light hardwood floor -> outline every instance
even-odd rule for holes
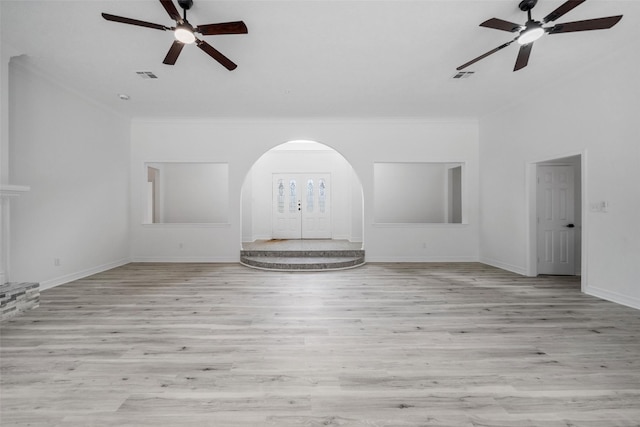
[[[358,269],[317,273],[266,272],[230,264],[131,264],[43,292],[40,308],[1,324],[1,426],[358,426],[607,427],[640,425],[640,312],[581,294],[578,278],[527,278],[479,264],[369,264]]]

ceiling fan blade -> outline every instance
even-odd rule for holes
[[[565,33],[571,32],[595,30],[605,29],[609,29],[620,21],[623,15],[617,15],[619,16],[614,16],[578,21],[557,24],[546,31],[550,34]]]
[[[514,23],[496,18],[492,18],[480,24],[480,26],[494,29],[506,31],[511,32],[516,32],[523,27],[519,24]]]
[[[183,21],[182,17],[177,9],[174,4],[172,0],[160,0],[161,3],[171,18],[180,23],[184,22]]]
[[[157,24],[124,17],[122,17],[105,13],[101,13],[103,18],[109,21],[117,22],[139,26],[155,29],[162,30],[169,30],[172,29],[163,25]]]
[[[456,68],[459,71],[477,62],[498,51],[508,46],[516,40],[514,39],[478,57]]]
[[[555,20],[567,13],[573,9],[586,1],[587,0],[568,0],[553,11],[545,17],[543,18],[542,22],[545,23]]]
[[[169,50],[164,60],[163,61],[164,64],[170,65],[174,65],[176,62],[180,53],[184,46],[184,44],[176,40],[175,40]]]
[[[199,48],[209,55],[230,71],[235,69],[238,66],[217,50],[210,45],[204,41],[197,39],[196,42]]]
[[[235,22],[217,23],[213,24],[199,25],[193,30],[204,35],[234,34],[247,34],[248,30],[246,26],[243,21],[236,21]]]
[[[513,71],[517,71],[527,66],[533,45],[533,42],[521,46],[518,54],[514,69]]]

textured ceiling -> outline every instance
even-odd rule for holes
[[[609,1],[589,0],[557,21],[562,22],[624,14],[621,23],[609,30],[545,36],[535,43],[528,68],[512,72],[517,52],[515,44],[469,67],[476,73],[467,79],[453,80],[457,66],[512,39],[511,33],[478,27],[491,16],[524,24],[527,16],[518,9],[518,0],[355,0],[240,0],[226,1],[196,0],[187,17],[192,24],[244,20],[250,32],[246,35],[207,36],[203,38],[239,65],[231,73],[194,46],[185,47],[175,67],[161,64],[173,40],[172,33],[106,21],[99,14],[104,12],[171,26],[173,22],[157,0],[113,1],[1,0],[1,41],[13,51],[27,56],[20,59],[90,98],[130,117],[238,117],[242,118],[387,117],[475,118],[511,105],[527,96],[554,96],[546,89],[606,59],[613,50],[624,49],[640,59],[640,1]],[[540,0],[532,15],[540,19],[564,1]],[[135,71],[153,71],[159,79],[141,79]],[[132,97],[128,102],[117,99],[120,92]]]

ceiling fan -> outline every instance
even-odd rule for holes
[[[554,21],[581,4],[587,0],[568,0],[540,21],[534,20],[531,15],[531,11],[536,5],[538,0],[522,0],[519,4],[520,10],[527,12],[528,20],[524,25],[514,23],[496,18],[492,18],[480,24],[480,26],[509,32],[517,33],[517,37],[478,57],[458,67],[457,70],[461,70],[512,44],[517,41],[520,47],[513,72],[519,70],[527,66],[534,41],[546,34],[555,34],[604,29],[609,29],[620,21],[622,15],[562,23],[547,27],[543,27],[544,24]]]
[[[194,33],[199,33],[203,35],[236,34],[248,34],[247,26],[241,21],[200,25],[195,27],[188,22],[187,17],[187,11],[193,6],[193,0],[178,0],[178,3],[184,12],[182,17],[171,0],[159,0],[171,18],[176,21],[176,27],[169,27],[162,25],[114,15],[102,13],[103,18],[107,20],[144,27],[166,31],[173,31],[175,39],[166,56],[162,63],[174,66],[185,44],[191,44],[195,43],[198,47],[229,70],[233,70],[238,66],[205,41],[198,39]]]

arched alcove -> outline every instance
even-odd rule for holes
[[[278,184],[284,182],[289,186],[290,181],[289,177],[298,177],[298,197],[296,203],[305,203],[305,206],[296,206],[296,210],[305,211],[307,202],[304,196],[315,186],[316,195],[314,201],[309,198],[310,207],[317,211],[322,203],[323,209],[329,209],[330,228],[328,235],[305,235],[302,231],[305,223],[301,223],[300,236],[286,235],[292,239],[325,238],[355,242],[363,242],[363,194],[361,182],[350,163],[338,151],[320,142],[304,140],[287,141],[276,146],[263,154],[254,164],[246,176],[242,187],[241,200],[241,237],[243,243],[281,238],[274,230],[274,216],[278,211],[278,202],[281,210],[289,209],[290,195],[286,196],[287,200],[274,194]],[[320,201],[318,194],[318,185],[323,185],[327,200]],[[307,179],[307,175],[315,177]]]

